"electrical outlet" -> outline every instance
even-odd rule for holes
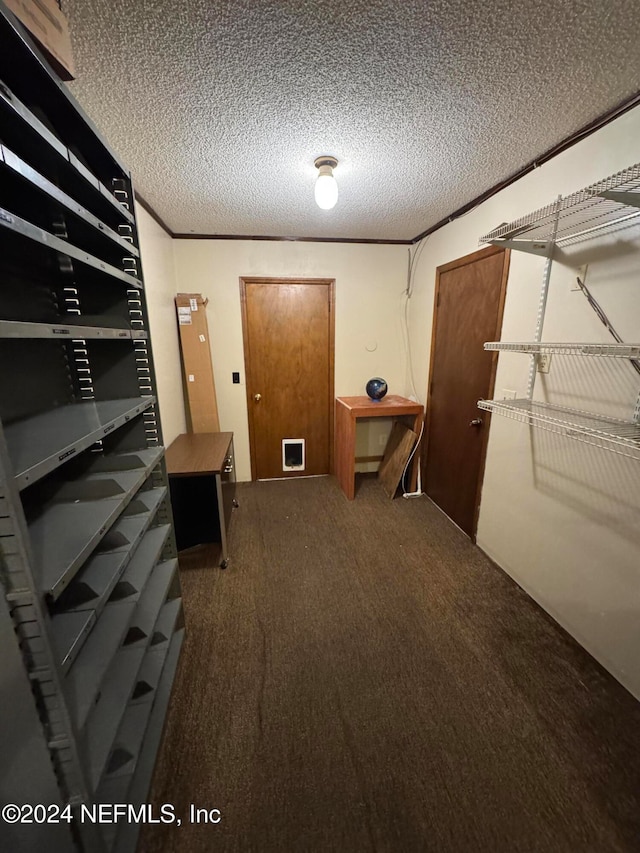
[[[581,289],[576,280],[576,277],[579,277],[583,284],[586,282],[587,273],[588,269],[588,264],[584,264],[578,268],[571,271],[571,284],[570,291],[579,291]]]
[[[550,371],[550,367],[552,355],[548,353],[540,353],[537,358],[537,370],[539,373],[548,374]]]
[[[517,399],[517,394],[516,390],[508,389],[502,389],[502,400],[513,400]]]

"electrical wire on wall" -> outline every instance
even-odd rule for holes
[[[428,240],[428,236],[417,245],[414,252],[408,251],[407,285],[403,293],[404,299],[402,314],[403,321],[402,329],[410,383],[414,399],[418,401],[418,396],[415,383],[409,325],[409,304],[413,293],[415,274],[419,258]],[[417,497],[422,494],[420,469],[418,469],[418,480],[416,492],[407,492],[406,476],[413,459],[419,448],[424,432],[424,420],[418,438],[404,468],[401,480],[404,498]]]
[[[408,250],[408,258],[407,281],[406,287],[403,293],[404,298],[403,313],[403,338],[409,371],[409,376],[412,392],[417,400],[418,396],[415,384],[408,317],[408,313],[409,303],[413,293],[415,274],[417,263],[422,251],[428,240],[428,237],[420,242],[412,256],[411,249]]]
[[[403,338],[409,371],[409,376],[412,392],[417,401],[418,397],[414,376],[408,318],[409,303],[413,294],[415,274],[420,256],[431,235],[431,231],[423,237],[415,246],[414,254],[409,247],[408,252],[407,284],[403,294],[405,298],[403,309]],[[468,215],[474,211],[481,205],[480,201],[458,215],[453,215],[448,219],[449,223]]]
[[[403,294],[405,298],[403,308],[403,337],[409,373],[409,378],[413,395],[416,400],[418,399],[414,375],[408,317],[409,303],[413,294],[415,274],[420,256],[433,231],[429,231],[417,244],[413,255],[410,248],[408,252],[407,284]],[[422,493],[420,468],[418,468],[417,492],[406,492],[406,475],[413,458],[421,442],[424,432],[424,419],[417,441],[404,469],[401,481],[403,489],[403,498],[419,497]],[[483,200],[481,199],[467,209],[451,216],[447,221],[449,223],[468,215],[474,211],[482,204]],[[441,222],[438,227],[447,223]]]
[[[418,244],[412,256],[411,249],[408,252],[409,257],[407,279],[407,284],[405,292],[408,298],[411,298],[413,291],[415,272],[419,258],[424,248],[428,241],[429,237],[427,236]]]

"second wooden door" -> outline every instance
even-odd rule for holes
[[[334,375],[334,282],[330,280],[292,280],[243,278],[240,284],[241,290],[252,478],[261,479],[330,473],[332,462]],[[284,463],[282,442],[304,439],[304,468],[287,469]]]
[[[488,433],[488,414],[476,408],[478,399],[492,397],[497,354],[483,350],[484,341],[498,340],[500,336],[510,254],[502,249],[490,247],[437,268],[434,317],[426,427],[426,458],[424,462],[424,491],[471,538],[475,535]]]

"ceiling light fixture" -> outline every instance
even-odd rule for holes
[[[321,209],[328,210],[334,207],[338,198],[338,186],[333,173],[333,169],[337,167],[338,162],[336,158],[327,155],[316,158],[315,165],[319,172],[315,185],[314,193],[316,202]]]

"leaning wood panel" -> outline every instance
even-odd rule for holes
[[[386,446],[384,456],[378,471],[378,478],[388,496],[393,499],[412,450],[417,439],[417,434],[405,425],[395,421]]]
[[[215,384],[211,357],[209,333],[206,312],[207,301],[200,294],[190,293],[181,293],[176,296],[176,302],[183,370],[183,378],[187,403],[187,415],[189,431],[193,433],[211,433],[220,431]]]

